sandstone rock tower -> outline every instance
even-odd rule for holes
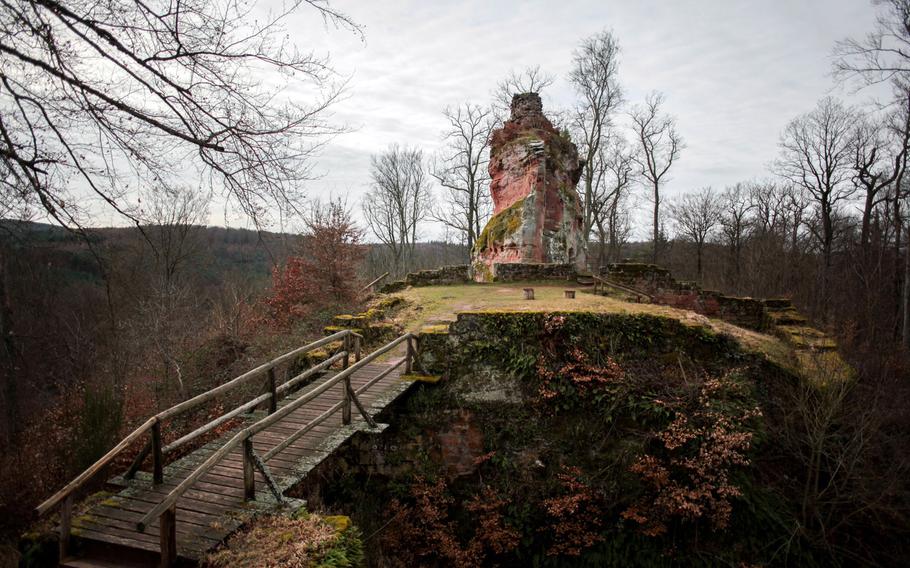
[[[586,242],[582,232],[582,215],[579,197],[575,189],[581,174],[582,164],[579,160],[576,146],[558,131],[543,114],[541,99],[537,93],[524,93],[513,96],[510,119],[492,134],[489,167],[494,213],[475,244],[472,254],[473,279],[480,282],[494,280],[497,264],[514,263],[539,263],[570,264],[580,269],[584,267]]]

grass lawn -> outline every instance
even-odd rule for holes
[[[798,365],[792,349],[777,337],[741,328],[732,324],[700,315],[690,311],[652,304],[628,302],[618,296],[598,296],[568,283],[548,282],[536,282],[450,285],[443,286],[413,287],[394,294],[407,300],[410,304],[396,316],[395,320],[409,331],[419,331],[423,326],[455,321],[458,312],[483,311],[545,312],[576,311],[627,314],[646,314],[677,319],[687,325],[707,327],[718,333],[728,334],[738,339],[747,350],[762,353],[775,363],[792,369]],[[524,300],[523,291],[527,286],[535,289],[535,300]],[[565,289],[577,290],[575,299],[564,298]]]

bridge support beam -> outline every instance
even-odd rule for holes
[[[406,355],[405,370],[405,374],[411,374],[413,369],[413,361],[415,352],[412,341],[413,341],[411,337],[409,337],[406,342],[407,350]]]
[[[69,554],[71,526],[71,521],[73,502],[73,496],[71,494],[66,497],[60,513],[59,544],[59,560],[61,564]]]
[[[342,417],[342,422],[345,426],[351,423],[351,397],[350,374],[343,379],[343,394]],[[350,364],[350,356],[354,343],[352,336],[348,335],[344,339],[343,347],[344,355],[342,363],[343,369],[347,369]]]
[[[343,385],[344,391],[343,395],[342,418],[342,422],[345,426],[351,423],[352,415],[352,398],[351,394],[352,390],[350,376],[346,376],[343,381]]]

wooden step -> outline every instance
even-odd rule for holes
[[[60,566],[66,568],[151,568],[160,566],[160,556],[156,553],[141,551],[130,548],[87,540],[81,538],[78,556],[70,557],[61,562]]]
[[[116,560],[99,558],[67,558],[60,565],[61,568],[151,568],[159,565],[155,561],[141,562],[134,562],[121,559]]]

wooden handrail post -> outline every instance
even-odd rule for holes
[[[71,524],[73,501],[73,495],[69,494],[66,498],[60,512],[61,518],[59,532],[59,560],[61,564],[68,555],[69,551]]]
[[[163,484],[163,461],[162,444],[160,422],[156,420],[152,426],[152,443],[153,465],[153,484]]]
[[[342,418],[342,423],[347,426],[351,421],[351,408],[350,385],[350,377],[349,375],[344,378],[342,386],[344,390],[343,395]],[[350,352],[353,344],[356,338],[350,334],[345,335],[343,349],[344,349],[343,368],[346,369],[350,366]]]
[[[343,385],[344,390],[343,397],[342,418],[342,422],[345,426],[351,423],[352,411],[352,403],[350,374],[344,378]]]
[[[255,486],[254,467],[253,444],[252,436],[248,436],[243,441],[243,464],[244,486],[244,496],[245,500],[255,500]]]
[[[174,503],[161,514],[159,518],[160,532],[160,568],[169,568],[175,565],[177,559],[176,526],[176,503]]]
[[[412,341],[414,340],[410,335],[407,340],[407,350],[405,368],[405,374],[411,374],[413,369],[414,350]]]
[[[274,366],[267,371],[268,377],[268,386],[270,394],[269,405],[269,414],[274,413],[277,409],[277,404],[276,379]]]
[[[361,361],[362,351],[362,337],[358,335],[354,335],[354,346],[355,362]]]

